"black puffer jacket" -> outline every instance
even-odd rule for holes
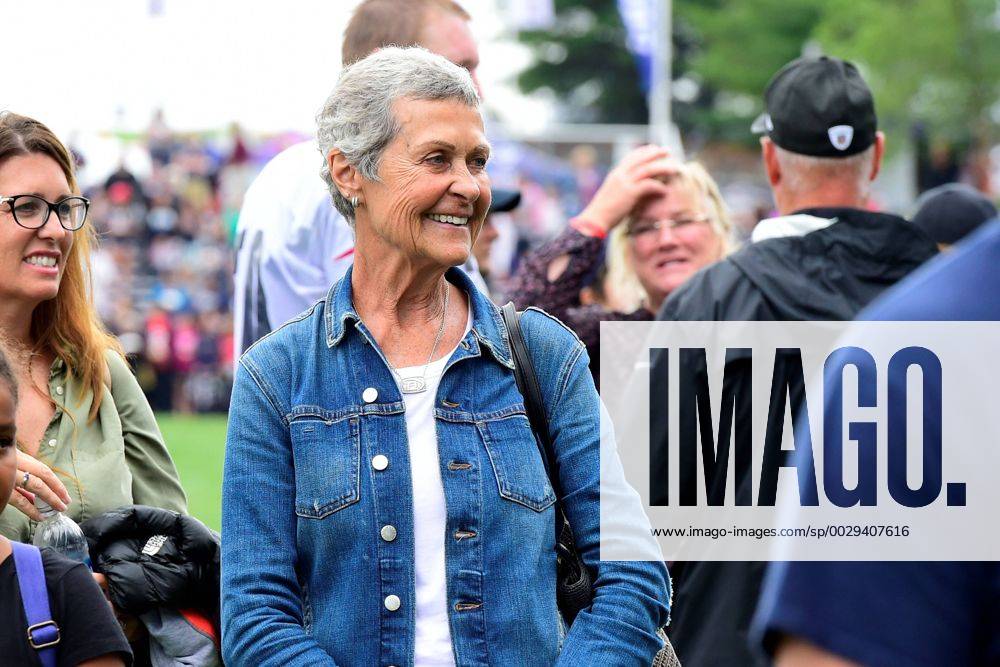
[[[195,518],[172,511],[146,506],[136,505],[116,509],[85,522],[82,528],[88,539],[90,553],[95,571],[103,573],[107,579],[111,601],[120,611],[137,616],[157,607],[198,609],[212,617],[217,616],[219,600],[220,554],[220,537]]]
[[[847,208],[815,208],[796,212],[835,221],[832,225],[803,235],[776,238],[755,243],[698,273],[666,299],[658,319],[673,321],[810,321],[851,320],[874,299],[938,253],[934,242],[913,224],[897,216]],[[763,667],[770,662],[751,648],[747,632],[757,601],[766,565],[760,562],[702,562],[675,563],[671,568],[674,596],[669,634],[682,663],[694,665],[732,665]],[[665,410],[651,414],[651,445],[659,461],[667,461],[669,421]],[[734,386],[749,387],[752,377],[751,360],[743,354],[727,358],[725,375],[734,377]],[[734,473],[736,493],[752,497],[752,478],[748,469]],[[668,375],[660,364],[667,363],[667,355],[656,358],[651,376],[661,383]],[[792,413],[797,413],[802,399],[800,387],[791,397]],[[652,396],[666,396],[668,388],[661,384],[651,387]],[[653,491],[653,505],[667,505],[667,499]],[[726,476],[720,475],[714,492],[725,491]],[[689,376],[705,375],[704,366],[687,369]],[[654,479],[668,479],[665,468],[652,471]],[[737,423],[747,423],[751,415],[737,413]],[[775,362],[775,375],[789,368]]]

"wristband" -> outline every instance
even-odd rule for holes
[[[571,219],[569,225],[585,236],[601,239],[607,238],[607,230],[591,220],[577,216]]]

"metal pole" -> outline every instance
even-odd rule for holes
[[[672,45],[672,0],[650,0],[653,4],[653,14],[656,24],[655,37],[653,41],[651,72],[651,83],[647,100],[650,113],[649,129],[651,142],[666,146],[681,154],[680,140],[673,126],[671,115]]]

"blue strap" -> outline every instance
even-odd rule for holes
[[[60,640],[59,626],[52,620],[41,554],[37,547],[12,541],[11,544],[22,602],[28,624],[27,639],[30,646],[36,650],[43,667],[55,667],[57,656],[56,646]]]

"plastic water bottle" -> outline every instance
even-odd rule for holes
[[[88,568],[92,569],[87,540],[81,528],[71,519],[62,513],[55,510],[45,502],[36,496],[34,503],[36,507],[43,516],[43,520],[36,527],[32,543],[39,548],[48,547],[68,558],[84,563]]]

